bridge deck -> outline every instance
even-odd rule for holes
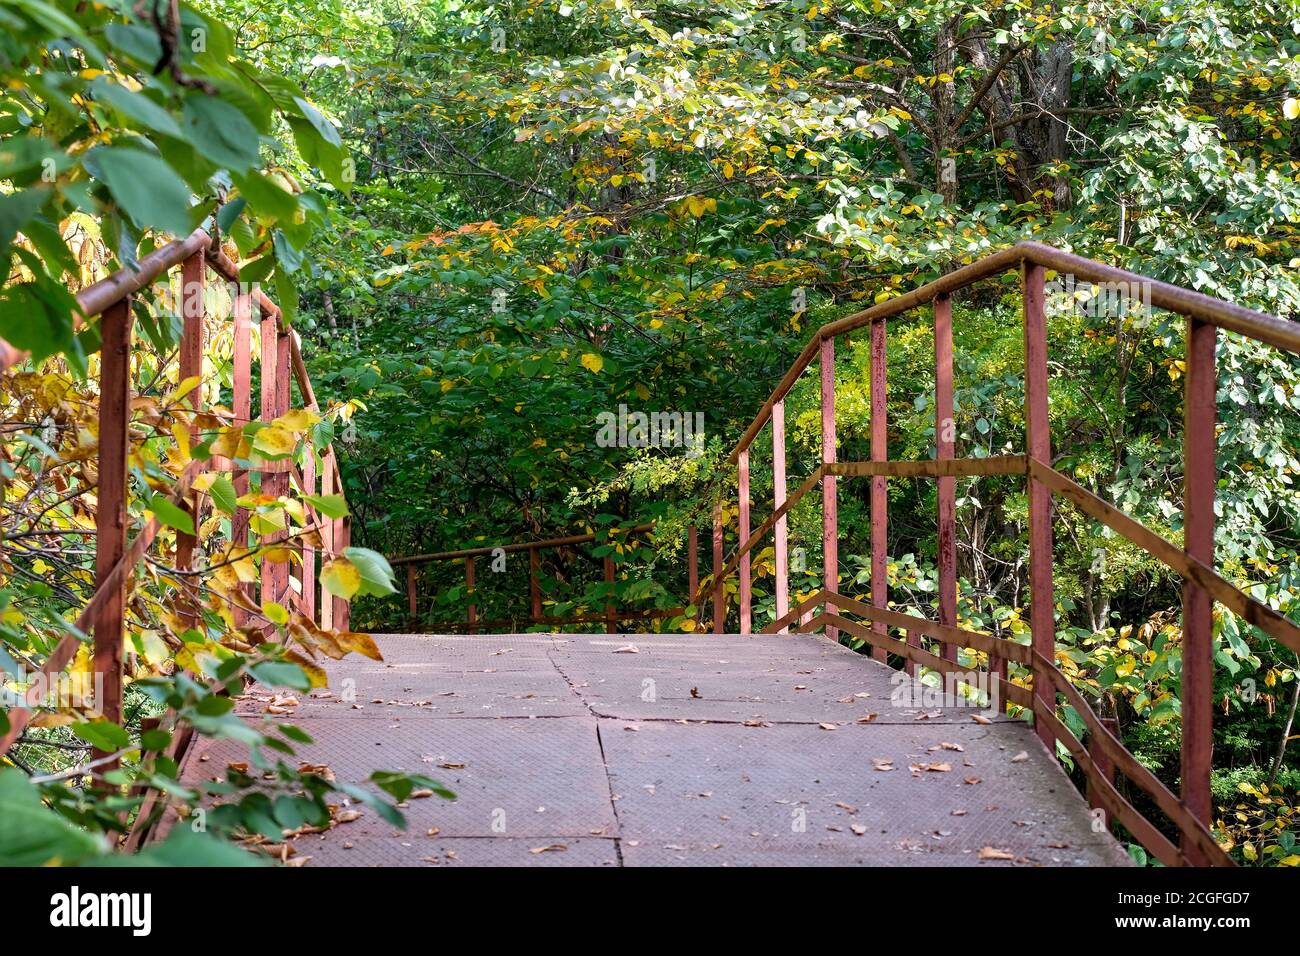
[[[376,638],[387,660],[331,663],[331,695],[304,696],[290,719],[316,740],[299,751],[305,760],[329,766],[340,780],[361,780],[373,769],[405,770],[435,776],[459,795],[455,803],[434,798],[410,800],[408,830],[401,834],[370,811],[323,834],[300,835],[292,846],[313,865],[460,865],[493,864],[602,865],[1123,865],[1128,859],[1110,834],[1094,832],[1086,805],[1029,729],[1017,720],[978,723],[971,708],[926,708],[890,704],[894,671],[817,636],[679,636],[529,635],[468,636],[381,635]],[[218,775],[226,762],[245,759],[241,745],[203,740],[187,758],[186,778]],[[239,703],[243,713],[260,713],[270,694],[257,687]]]

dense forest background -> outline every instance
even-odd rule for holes
[[[315,321],[314,372],[340,396],[364,401],[346,470],[366,542],[389,555],[506,543],[658,518],[656,542],[619,553],[621,605],[670,607],[684,595],[683,514],[815,327],[1025,237],[1286,316],[1297,315],[1297,9],[1283,3],[684,2],[391,5],[283,19],[259,13],[257,53],[288,72],[310,62],[307,89],[332,110],[359,169],[356,189],[332,206],[331,232],[314,246],[301,309]],[[1176,541],[1181,532],[1182,320],[1141,309],[1102,308],[1054,309],[1051,325],[1053,457],[1058,467]],[[1064,508],[1056,519],[1061,659],[1153,767],[1171,774],[1178,750],[1179,580],[1145,555]],[[1227,335],[1220,349],[1218,561],[1259,598],[1296,613],[1300,368],[1295,359]],[[1237,801],[1275,860],[1293,857],[1288,821],[1298,776],[1282,755],[1298,684],[1294,655],[1220,611],[1218,633],[1217,797]],[[1023,427],[1019,299],[1011,283],[984,287],[956,303],[958,456],[1017,451]],[[1019,634],[1026,587],[1025,498],[1016,482],[962,482],[958,533],[962,623]],[[891,329],[889,365],[890,457],[920,458],[934,454],[932,337],[925,312]],[[933,483],[890,482],[891,595],[934,616]],[[597,415],[619,408],[704,413],[707,455],[602,448],[595,440]],[[867,458],[868,358],[865,337],[840,350],[838,427],[842,458]],[[866,591],[868,482],[840,483],[844,587]],[[815,376],[808,375],[790,401],[791,486],[816,465],[820,431]],[[425,621],[459,620],[465,603],[462,568],[445,564],[420,579]],[[565,581],[547,596],[558,613],[600,606],[598,564],[552,567]],[[481,563],[476,600],[487,619],[526,613],[523,577],[487,574]],[[793,516],[794,544],[807,550],[806,594],[820,577],[820,513],[810,501]],[[758,618],[772,615],[770,550],[758,555]],[[756,515],[771,492],[763,438],[754,464]],[[400,627],[406,610],[397,598],[368,610],[375,626]]]
[[[728,485],[725,456],[814,329],[1027,237],[1291,319],[1300,315],[1300,6],[1290,0],[995,0],[671,0],[634,5],[624,0],[298,2],[203,0],[192,15],[225,25],[231,52],[287,112],[263,145],[264,178],[227,181],[220,203],[247,202],[228,235],[296,315],[313,381],[331,407],[357,543],[391,557],[659,522],[654,536],[615,534],[605,546],[618,562],[617,601],[626,608],[673,608],[685,597],[684,530],[697,505]],[[1053,465],[1175,542],[1181,539],[1183,321],[1132,302],[1116,309],[1083,291],[1050,314]],[[1151,769],[1176,784],[1179,746],[1180,579],[1145,554],[1064,507],[1056,515],[1059,662]],[[1293,619],[1300,617],[1300,360],[1227,333],[1219,338],[1217,561],[1224,575]],[[1300,763],[1294,743],[1299,661],[1284,647],[1216,607],[1216,822],[1238,861],[1297,866]],[[1024,422],[1019,288],[1010,278],[966,292],[955,301],[957,456],[1020,452]],[[1026,635],[1026,502],[1021,481],[979,478],[958,484],[960,623],[1003,635]],[[934,455],[933,336],[926,310],[890,325],[889,457]],[[890,482],[890,595],[899,607],[935,616],[934,483]],[[620,408],[703,414],[704,450],[606,448],[598,418]],[[868,458],[868,342],[839,343],[837,428],[842,459]],[[547,557],[547,609],[586,612],[608,601],[597,552]],[[867,594],[868,482],[840,483],[843,590]],[[806,375],[787,402],[792,487],[816,466],[821,433],[816,382]],[[420,572],[422,627],[463,618],[463,567],[447,563]],[[495,576],[481,566],[474,598],[484,619],[527,614],[526,565]],[[798,595],[815,592],[820,578],[820,511],[809,500],[791,514]],[[403,599],[375,595],[356,601],[357,629],[400,630],[411,626]],[[756,555],[756,620],[773,619],[771,550]],[[754,465],[757,517],[771,498],[769,446],[759,439]],[[106,232],[105,262],[121,256],[122,240]],[[15,313],[0,311],[0,333],[14,340]],[[282,77],[301,87],[302,101],[273,87]],[[15,18],[43,4],[3,4]],[[149,120],[121,107],[125,127]]]

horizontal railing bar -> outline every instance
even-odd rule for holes
[[[1079,509],[1134,543],[1183,577],[1192,580],[1232,612],[1294,651],[1300,652],[1300,627],[1272,609],[1252,598],[1220,576],[1215,570],[1202,563],[1126,514],[1041,461],[1031,458],[1028,462],[1031,476],[1076,505]]]
[[[878,632],[833,612],[821,612],[799,630],[804,631],[823,626],[831,626],[860,638],[875,647],[879,647],[915,663],[946,674],[969,675],[973,671],[953,661],[946,660],[923,649]],[[1032,703],[1032,695],[1028,689],[1014,684],[991,671],[975,671],[988,680],[991,687],[996,679],[999,698],[1029,709]]]
[[[197,229],[186,238],[174,240],[140,259],[138,269],[122,269],[78,292],[76,298],[82,318],[87,320],[95,317],[124,298],[145,288],[166,272],[193,255],[210,247],[211,239],[205,230]]]
[[[872,606],[840,594],[828,599],[838,610],[851,610],[870,621],[876,621],[890,626],[924,635],[942,643],[963,647],[970,647],[995,657],[1026,665],[1030,664],[1032,652],[1029,646],[1014,641],[935,622],[928,619]]]
[[[889,318],[931,301],[937,297],[1018,267],[1024,254],[1019,246],[1012,246],[975,261],[913,290],[862,311],[822,326],[815,333],[755,417],[729,456],[728,462],[735,465],[741,452],[747,448],[770,417],[772,406],[785,397],[803,371],[819,353],[821,341],[865,326],[877,320]]]
[[[823,604],[827,593],[824,589],[816,592],[784,615],[762,629],[759,633],[776,633],[796,622],[809,608]]]
[[[1001,475],[1025,475],[1028,469],[1026,455],[1008,455],[979,458],[839,462],[823,466],[826,474],[847,477],[881,476],[892,477],[971,477]]]
[[[393,565],[401,565],[413,563],[424,563],[470,557],[489,555],[499,550],[510,554],[537,548],[558,547],[592,542],[599,538],[599,533],[593,533],[527,542],[520,542],[497,546],[485,546],[438,553],[420,554],[394,558],[389,562]],[[631,527],[615,529],[622,534],[642,533],[653,530],[655,525],[652,521]]]
[[[122,269],[86,287],[75,295],[79,312],[74,317],[74,323],[79,324],[95,317],[127,296],[139,291],[153,282],[160,276],[186,259],[210,245],[211,239],[203,229],[197,229],[184,239],[173,240],[140,259],[138,269]],[[4,372],[28,358],[30,353],[17,349],[0,338],[0,372]]]
[[[1101,263],[1038,242],[1024,241],[1015,246],[1025,258],[1046,268],[1092,282],[1138,285],[1154,306],[1208,323],[1290,352],[1300,353],[1300,324],[1184,288]]]

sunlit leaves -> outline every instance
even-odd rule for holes
[[[320,573],[320,580],[323,587],[333,595],[348,600],[355,596],[362,587],[362,578],[360,570],[349,560],[344,557],[325,562]]]

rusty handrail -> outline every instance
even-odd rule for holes
[[[1215,437],[1215,335],[1219,327],[1300,354],[1300,325],[1032,242],[1024,242],[961,268],[919,288],[818,329],[743,434],[728,460],[739,468],[740,524],[735,548],[724,562],[720,503],[714,507],[714,578],[696,599],[715,593],[713,631],[722,632],[726,607],[720,585],[738,566],[740,632],[750,632],[749,553],[760,539],[775,528],[778,556],[786,553],[785,528],[775,520],[789,510],[784,488],[784,398],[815,356],[821,361],[824,590],[789,612],[787,570],[777,561],[777,618],[770,630],[824,628],[829,637],[846,625],[884,660],[886,649],[913,661],[927,659],[908,649],[919,631],[941,641],[943,670],[956,660],[959,646],[979,646],[980,641],[946,641],[926,626],[905,627],[886,610],[885,561],[887,506],[884,484],[888,477],[928,477],[939,481],[939,627],[956,626],[955,479],[960,475],[1021,474],[1029,485],[1030,589],[1033,689],[1027,708],[1037,717],[1038,734],[1049,750],[1058,740],[1080,759],[1097,800],[1164,863],[1231,864],[1209,835],[1212,728],[1211,604],[1214,599],[1284,645],[1300,651],[1300,627],[1223,579],[1213,567]],[[1051,500],[1058,494],[1163,562],[1184,579],[1184,721],[1181,802],[1156,794],[1157,801],[1183,837],[1177,849],[1115,792],[1106,768],[1119,767],[1130,779],[1152,792],[1127,751],[1096,763],[1055,717],[1059,684],[1069,684],[1055,667],[1055,623],[1053,610]],[[1185,414],[1185,545],[1178,548],[1051,468],[1048,418],[1045,271],[1050,268],[1086,281],[1142,289],[1144,302],[1185,315],[1188,321]],[[1024,308],[1027,449],[1024,455],[964,462],[953,458],[953,441],[939,437],[953,414],[952,292],[1019,266]],[[928,463],[888,461],[885,444],[885,332],[888,319],[931,302],[936,336],[936,460]],[[837,335],[871,326],[871,462],[837,463],[834,431],[834,342]],[[868,607],[838,595],[836,480],[848,476],[872,477],[870,630],[849,624],[835,609]],[[767,422],[772,421],[776,511],[751,534],[749,527],[749,447]],[[908,645],[888,637],[889,626],[909,630]],[[1005,661],[989,655],[996,679],[1005,682]],[[1124,749],[1109,737],[1102,750]],[[826,609],[814,619],[811,612],[819,604]]]
[[[181,379],[202,375],[202,355],[207,316],[203,292],[207,269],[238,285],[239,267],[216,247],[206,231],[199,229],[141,258],[136,269],[122,269],[78,292],[76,325],[100,315],[104,341],[100,365],[100,490],[96,532],[96,587],[72,629],[47,656],[41,670],[47,678],[62,670],[75,654],[85,633],[93,633],[95,670],[104,673],[104,700],[95,702],[106,720],[122,722],[122,652],[124,636],[124,598],[130,574],[162,527],[156,516],[145,523],[128,546],[126,459],[129,452],[129,377],[133,296],[180,265],[185,285],[182,296],[183,328],[179,359]],[[274,302],[259,289],[240,289],[234,295],[231,314],[235,327],[234,413],[237,421],[254,421],[251,410],[251,322],[260,313],[262,346],[261,420],[268,421],[290,411],[291,381],[296,380],[307,408],[320,411],[297,337]],[[346,630],[350,623],[348,602],[322,592],[318,607],[315,574],[315,546],[299,537],[292,545],[301,555],[301,598],[290,583],[288,565],[269,563],[262,568],[262,601],[293,602],[322,626]],[[314,450],[300,472],[275,465],[261,469],[267,493],[287,494],[291,470],[306,494],[316,493]],[[322,530],[326,548],[338,554],[350,542],[350,518],[323,519],[309,506],[313,529]],[[172,503],[198,510],[190,485],[203,467],[197,460],[188,464],[170,495]],[[25,706],[9,710],[9,728],[0,738],[0,755],[6,753],[30,722],[34,712]],[[344,493],[333,446],[324,449],[325,474],[321,476],[322,494]],[[0,338],[0,374],[30,356]],[[232,471],[238,494],[248,490],[249,472],[236,469],[233,462],[212,459],[207,468]],[[197,542],[182,533],[178,538],[178,564],[188,570]],[[248,535],[248,510],[238,507],[232,521],[233,536]],[[186,399],[195,411],[202,411],[202,389],[197,388]],[[236,606],[236,622],[249,624],[248,611]]]

